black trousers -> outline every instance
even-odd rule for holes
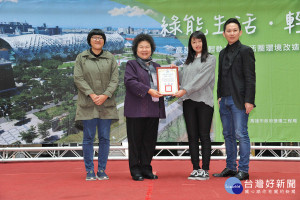
[[[129,166],[131,174],[132,175],[152,172],[152,168],[151,163],[154,153],[157,139],[158,130],[159,118],[131,118],[127,117],[126,120],[127,130],[127,134],[129,149]]]
[[[209,106],[202,102],[196,102],[189,99],[183,102],[183,112],[186,124],[187,131],[188,135],[189,149],[191,157],[191,161],[193,165],[193,169],[196,170],[200,169],[199,161],[199,140],[200,138],[202,149],[201,147],[202,159],[202,169],[209,170],[210,159],[211,155],[211,148],[210,131],[213,113],[213,108]]]

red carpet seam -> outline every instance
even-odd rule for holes
[[[153,191],[154,180],[151,180],[148,186],[148,189],[146,195],[145,200],[151,200],[151,196]]]

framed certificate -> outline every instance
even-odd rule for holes
[[[158,90],[161,94],[166,96],[171,95],[172,95],[178,91],[179,89],[179,84],[178,67],[158,67],[156,68],[157,72],[157,84]]]

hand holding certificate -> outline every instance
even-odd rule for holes
[[[178,67],[158,67],[157,69],[156,67],[157,73],[157,85],[159,93],[160,93],[165,96],[172,95],[176,93],[179,89]]]

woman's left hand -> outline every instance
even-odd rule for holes
[[[158,98],[164,96],[158,92],[158,91],[153,89],[149,89],[148,93],[153,97],[154,97]]]
[[[108,97],[107,95],[98,95],[95,102],[93,102],[97,105],[101,105],[105,102]]]

